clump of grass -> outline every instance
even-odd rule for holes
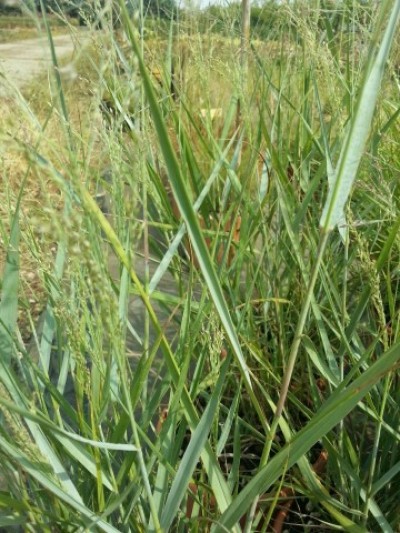
[[[242,83],[238,58],[228,54],[227,37],[206,38],[196,30],[196,18],[172,20],[164,40],[144,39],[121,3],[119,32],[103,20],[104,32],[93,31],[93,44],[80,59],[77,84],[68,86],[56,74],[47,109],[30,107],[36,131],[30,143],[15,133],[13,141],[26,158],[26,172],[18,187],[9,188],[9,223],[1,228],[6,251],[0,308],[0,339],[3,356],[0,401],[5,422],[0,433],[0,449],[3,457],[0,525],[25,524],[28,530],[171,531],[256,531],[319,528],[359,531],[398,529],[397,385],[399,312],[398,301],[399,226],[397,188],[392,172],[398,167],[395,83],[384,67],[394,35],[399,9],[385,1],[367,20],[347,9],[310,10],[301,2],[288,9],[281,28],[249,51],[248,79]],[[47,304],[39,328],[28,304],[26,310],[33,333],[29,344],[23,343],[17,315],[27,295],[19,260],[27,254],[20,240],[37,262]],[[25,211],[32,171],[40,184],[41,216],[53,238],[36,239],[35,218]],[[106,213],[96,203],[99,187],[107,194]],[[200,68],[209,71],[202,83],[195,80]],[[111,95],[112,110],[101,107]],[[50,263],[47,250],[57,243]],[[292,32],[288,43],[286,20]]]

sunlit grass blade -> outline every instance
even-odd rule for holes
[[[0,436],[0,447],[16,461],[21,467],[25,471],[44,487],[51,494],[57,497],[83,516],[86,520],[88,527],[95,525],[105,532],[110,533],[116,533],[118,530],[97,516],[84,505],[82,501],[74,499],[72,495],[65,491],[57,484],[53,478],[53,474],[47,470],[45,464],[37,463],[32,462],[23,452]]]
[[[6,277],[4,277],[3,288],[2,301],[0,305],[3,309],[7,314],[4,318],[7,325],[7,330],[3,330],[1,337],[2,341],[7,343],[9,350],[5,350],[7,358],[1,360],[2,372],[2,380],[8,393],[19,406],[24,406],[24,397],[19,389],[14,377],[8,368],[11,360],[11,351],[14,342],[13,335],[15,332],[17,317],[19,267],[18,263],[19,251],[19,234],[18,209],[12,226],[10,256],[7,260]],[[77,502],[81,501],[79,494],[74,485],[65,471],[59,459],[50,446],[48,441],[39,427],[35,424],[27,420],[27,424],[40,450],[52,466],[55,472],[60,475],[62,479],[63,488],[75,498]],[[23,187],[21,187],[19,199],[20,199],[23,191]],[[0,327],[4,327],[2,323]]]
[[[344,216],[344,208],[350,194],[364,150],[366,141],[368,137],[383,74],[386,65],[386,61],[394,39],[400,13],[400,5],[397,1],[391,10],[390,17],[379,48],[376,52],[373,47],[371,55],[375,55],[372,60],[372,64],[368,66],[360,91],[354,115],[351,119],[348,131],[344,140],[340,157],[336,167],[335,175],[330,186],[329,192],[320,221],[320,225],[323,231],[331,231]],[[384,2],[381,8],[383,13],[387,12],[392,2]],[[378,38],[380,28],[376,28],[375,34]]]
[[[103,230],[111,246],[116,254],[122,265],[128,269],[132,282],[137,290],[145,305],[157,333],[160,337],[160,342],[171,378],[175,386],[178,386],[180,373],[173,352],[155,312],[149,297],[132,266],[128,258],[122,245],[109,222],[101,211],[96,202],[84,186],[78,181],[74,181],[74,184],[78,189],[82,203],[87,211],[93,219],[97,221],[99,225]],[[202,459],[205,469],[208,471],[215,495],[221,510],[225,509],[228,505],[231,499],[230,493],[214,454],[210,447],[207,443],[202,452]],[[185,386],[182,391],[181,401],[185,409],[185,414],[192,429],[197,427],[198,419],[198,415]]]
[[[229,358],[227,358],[221,369],[219,377],[207,406],[201,418],[197,427],[193,433],[188,447],[183,456],[178,470],[174,479],[163,511],[161,517],[161,527],[166,531],[169,529],[177,513],[180,504],[186,493],[189,482],[200,456],[215,416],[220,400],[222,390],[230,363]]]
[[[56,452],[38,424],[30,420],[30,418],[26,418],[25,421],[30,433],[40,452],[59,480],[61,486],[65,493],[73,498],[76,502],[82,502],[81,497],[76,487],[69,476]],[[2,370],[1,375],[1,379],[7,392],[15,403],[16,408],[25,409],[28,403],[22,392],[18,386],[18,383],[8,366],[1,362]]]
[[[389,29],[400,6],[395,2],[271,2],[251,7],[252,45],[245,84],[241,84],[240,56],[234,53],[239,6],[213,6],[197,11],[182,5],[171,18],[155,15],[145,1],[137,12],[121,0],[79,11],[86,29],[64,16],[61,4],[57,13],[30,14],[37,28],[43,28],[50,72],[8,96],[1,109],[0,263],[4,274],[0,307],[0,336],[7,346],[0,363],[0,408],[1,414],[0,523],[5,530],[22,521],[29,530],[212,531],[327,529],[358,532],[397,530],[399,483],[398,379],[400,324],[399,215],[398,43]],[[75,47],[72,59],[61,55],[54,32],[70,33]],[[9,270],[6,250],[19,252],[19,272]],[[20,225],[20,244],[13,249],[9,238],[16,219]],[[4,33],[0,23],[0,40],[17,32]],[[375,95],[363,115],[368,94]]]
[[[61,443],[67,454],[77,461],[95,477],[98,475],[93,458],[81,444],[92,446],[107,450],[113,450],[134,452],[136,449],[133,445],[129,445],[110,443],[95,441],[91,439],[87,439],[77,434],[63,430],[39,416],[24,409],[20,408],[1,398],[0,399],[0,404],[12,411],[21,415],[25,418],[37,423],[44,431],[49,433]],[[101,472],[102,481],[109,490],[114,491],[114,487],[106,472]]]
[[[149,284],[149,291],[152,293],[167,270],[173,257],[174,257],[183,238],[187,231],[186,226],[182,224],[157,268],[152,277]],[[198,212],[210,191],[210,190],[214,183],[218,179],[219,174],[225,163],[225,158],[234,142],[236,136],[233,136],[222,153],[221,156],[215,164],[201,192],[193,205],[194,212]]]
[[[284,469],[289,468],[297,462],[321,437],[325,435],[349,413],[358,403],[385,375],[399,364],[400,358],[400,344],[396,344],[367,370],[347,387],[338,389],[330,396],[329,401],[322,405],[319,411],[307,424],[302,430],[298,432],[290,442],[275,456],[267,464],[242,491],[233,501],[231,505],[219,520],[220,526],[215,527],[214,531],[222,532],[232,527],[246,512],[255,498],[266,492],[271,485],[281,476]]]
[[[375,104],[384,68],[384,60],[389,52],[400,11],[399,3],[396,8],[391,11],[389,21],[384,38],[376,56],[371,60],[372,64],[368,65],[365,82],[361,88],[361,93],[355,117],[350,126],[350,135],[343,141],[341,162],[338,166],[339,170],[335,180],[333,192],[326,203],[321,224],[322,230],[316,252],[316,257],[310,275],[306,293],[302,305],[282,382],[280,396],[274,418],[271,426],[269,438],[264,450],[263,459],[264,463],[268,460],[272,443],[282,415],[300,348],[301,342],[309,311],[314,299],[314,290],[318,279],[323,257],[327,247],[330,233],[334,227],[343,216],[344,205],[350,192],[351,185],[355,179],[365,142],[369,131],[373,110],[369,109],[366,115],[360,116],[359,112],[362,106],[369,106],[368,96],[372,97]],[[362,140],[353,136],[354,124],[358,130]],[[381,16],[385,14],[388,9],[388,1],[381,8]],[[354,143],[354,155],[348,148]],[[343,177],[343,169],[346,169],[347,175]],[[374,30],[379,33],[379,26]],[[343,165],[346,161],[349,166]],[[331,222],[334,215],[334,223]]]
[[[20,270],[19,261],[19,242],[20,238],[19,219],[19,211],[17,208],[12,221],[11,232],[7,250],[6,263],[2,277],[1,290],[0,313],[0,355],[5,365],[10,364],[14,351],[14,345],[13,336],[16,332],[18,313],[19,271]]]
[[[252,400],[253,405],[259,416],[260,422],[264,424],[265,416],[254,393],[249,372],[223,293],[200,228],[199,222],[190,199],[184,179],[165,126],[154,92],[152,84],[139,50],[132,25],[125,7],[121,2],[121,8],[124,15],[124,23],[133,49],[138,59],[141,74],[161,147],[168,170],[168,174],[177,204],[184,220],[202,273],[210,291],[210,295],[213,300],[230,343],[237,362],[243,377],[246,388]]]

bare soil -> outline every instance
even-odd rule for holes
[[[49,70],[52,66],[51,53],[48,40],[47,38],[37,38],[0,44],[0,96],[6,96],[16,88],[20,89],[38,75]],[[73,58],[77,45],[81,46],[83,40],[87,39],[87,34],[83,33],[77,33],[73,38],[70,34],[55,36],[53,38],[54,45],[57,57],[67,61]]]

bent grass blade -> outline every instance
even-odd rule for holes
[[[291,467],[300,460],[311,448],[317,442],[341,421],[347,414],[351,412],[366,394],[389,372],[400,364],[400,342],[394,346],[352,383],[344,389],[336,390],[322,406],[319,411],[301,431],[295,435],[291,441],[275,456],[264,466],[235,499],[221,518],[218,525],[213,529],[213,533],[222,533],[229,529],[247,512],[253,501],[268,490],[279,478],[285,470]]]
[[[385,65],[394,37],[400,13],[400,4],[398,1],[391,11],[388,24],[379,50],[368,66],[364,83],[361,87],[355,115],[351,121],[349,132],[343,142],[342,148],[337,171],[333,180],[331,191],[326,202],[320,223],[321,232],[317,255],[312,271],[306,295],[304,300],[283,379],[280,396],[265,452],[263,459],[264,464],[268,459],[271,445],[278,427],[287,396],[289,387],[299,351],[303,333],[313,296],[313,292],[317,281],[322,260],[328,241],[331,232],[343,216],[343,210],[351,191],[351,187],[356,177],[364,148],[368,135]],[[381,7],[381,15],[388,11],[389,2],[385,2]],[[376,33],[381,29],[376,27]]]
[[[331,178],[330,189],[320,221],[320,225],[323,232],[331,232],[344,216],[344,208],[350,195],[352,186],[355,180],[369,133],[382,78],[387,60],[394,38],[400,14],[400,3],[395,1],[381,44],[371,65],[367,70],[364,82],[360,89],[360,94],[354,116],[351,120],[348,132],[345,137],[335,175]],[[381,7],[387,11],[388,1]]]

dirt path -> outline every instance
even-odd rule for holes
[[[12,90],[12,86],[16,86],[19,90],[38,74],[49,69],[52,65],[50,48],[47,38],[38,38],[2,44],[0,44],[0,96],[7,96]],[[88,39],[88,34],[82,33],[73,37],[70,35],[62,35],[53,37],[56,53],[58,58],[72,58],[76,47],[81,45],[84,41]]]

